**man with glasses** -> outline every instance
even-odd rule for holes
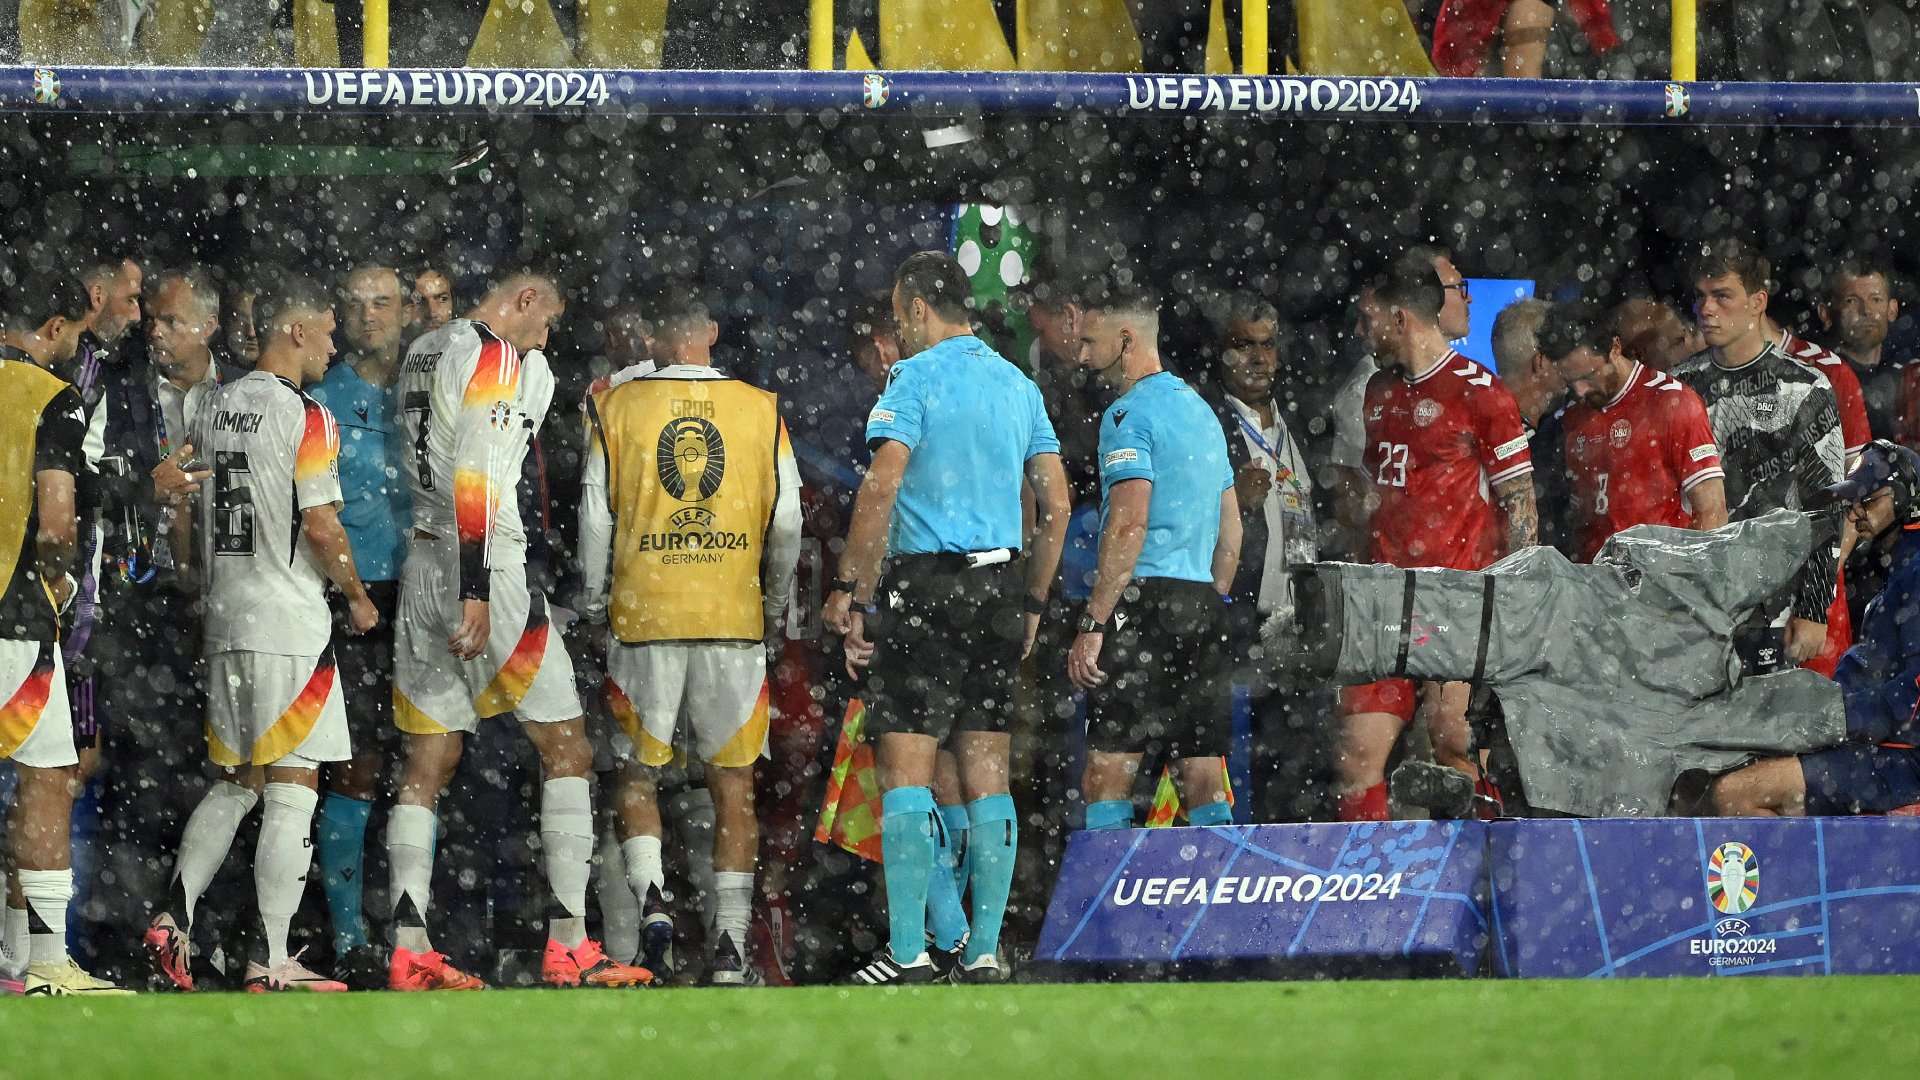
[[[1452,330],[1464,326],[1465,303],[1460,287],[1448,287],[1432,253],[1419,248],[1404,255],[1362,293],[1357,327],[1381,367],[1367,386],[1365,467],[1372,483],[1371,560],[1406,567],[1485,568],[1507,553],[1536,543],[1537,517],[1528,440],[1512,396],[1491,370],[1456,353],[1447,343]],[[1341,820],[1381,820],[1387,818],[1386,763],[1399,736],[1413,719],[1417,698],[1412,681],[1391,677],[1341,691],[1342,737],[1336,761],[1336,794]],[[1434,683],[1420,693],[1437,760],[1479,780],[1465,719],[1469,693],[1466,683]]]

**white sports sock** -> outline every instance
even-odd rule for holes
[[[665,884],[661,838],[642,835],[629,838],[620,844],[629,888],[639,900],[643,913],[650,888],[659,890],[664,898]]]
[[[713,936],[716,890],[712,854],[716,828],[716,818],[710,792],[705,788],[695,788],[684,792],[673,800],[671,814],[686,862],[687,877],[701,904],[705,929]]]
[[[34,870],[20,869],[16,872],[31,915],[30,926],[30,963],[36,965],[57,964],[67,960],[66,933],[67,910],[73,896],[73,875],[71,869],[51,870]]]
[[[425,922],[430,907],[436,821],[433,810],[421,806],[397,804],[390,809],[386,834],[389,862],[390,891],[394,917],[394,945],[415,952],[426,952],[431,948]]]
[[[729,934],[743,956],[747,953],[747,929],[751,913],[754,874],[749,872],[715,871],[716,897],[714,912],[715,941],[722,934]]]
[[[255,854],[255,881],[258,903],[268,951],[268,967],[276,967],[287,959],[289,928],[302,899],[313,856],[312,821],[318,798],[317,791],[298,784],[270,783],[265,786],[263,817]]]
[[[602,918],[603,946],[608,956],[621,963],[632,963],[637,957],[640,942],[641,906],[629,885],[630,873],[622,854],[623,845],[615,841],[613,829],[602,829],[596,860],[595,883]]]
[[[190,931],[196,905],[226,857],[242,820],[258,801],[256,793],[243,786],[225,781],[215,781],[190,815],[183,832],[176,858],[175,879],[185,900],[185,910],[178,913]]]
[[[567,916],[550,920],[549,937],[572,949],[585,940],[586,892],[590,876],[594,842],[592,805],[589,781],[583,777],[562,777],[543,782],[539,827],[549,888]]]
[[[26,907],[16,908],[9,904],[5,907],[4,920],[4,951],[5,955],[4,974],[10,978],[18,978],[29,962],[29,917]]]

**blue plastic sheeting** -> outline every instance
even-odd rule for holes
[[[1268,825],[1075,833],[1071,838],[1034,960],[1067,973],[1107,973],[1160,965],[1250,968],[1303,974],[1322,970],[1470,975],[1478,972],[1487,936],[1483,900],[1485,826],[1474,822],[1396,822],[1349,825]]]
[[[1920,972],[1920,822],[1907,818],[1845,819],[1685,819],[1504,822],[1490,826],[1495,971],[1523,977],[1582,977]]]
[[[1137,75],[1018,72],[792,72],[469,69],[236,69],[68,67],[0,67],[0,111],[60,110],[93,113],[279,113],[299,115],[420,113],[426,115],[674,114],[777,115],[863,111],[941,115],[1049,115],[1078,110],[1117,115],[1209,115],[1221,117],[1505,123],[1878,126],[1920,126],[1920,86],[1910,84],[1704,83],[1475,79]]]

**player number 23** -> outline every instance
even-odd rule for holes
[[[1409,445],[1386,442],[1380,442],[1376,448],[1380,461],[1375,481],[1381,485],[1402,488],[1406,487],[1406,479]]]

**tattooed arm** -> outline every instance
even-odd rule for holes
[[[1501,482],[1492,487],[1494,495],[1506,522],[1505,540],[1505,553],[1509,554],[1537,543],[1538,525],[1532,474],[1528,472]]]

